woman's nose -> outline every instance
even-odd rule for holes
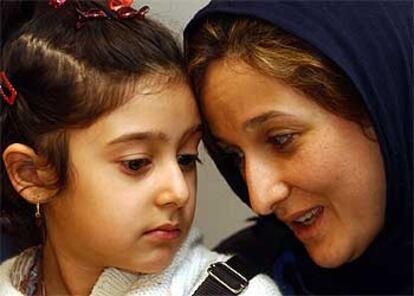
[[[246,159],[244,176],[245,174],[245,179],[248,189],[250,203],[252,208],[257,214],[266,215],[274,213],[277,205],[279,203],[288,197],[290,193],[290,186],[283,179],[283,172],[277,168],[276,164],[265,161],[260,161],[260,159],[256,159],[248,160]]]
[[[170,206],[178,208],[182,207],[186,204],[190,197],[190,192],[186,178],[182,171],[178,165],[174,164],[175,165],[170,165],[168,169],[163,172],[163,177],[159,180],[164,184],[160,184],[161,190],[156,198],[156,204],[160,206]]]

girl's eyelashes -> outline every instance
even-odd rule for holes
[[[182,154],[177,156],[177,161],[180,166],[183,170],[184,171],[189,171],[195,169],[196,167],[197,162],[201,164],[201,160],[199,159],[198,154]]]
[[[125,160],[121,162],[121,163],[124,169],[130,174],[139,174],[144,172],[151,164],[151,160],[146,158],[137,158],[139,159],[135,159]]]
[[[153,164],[151,159],[147,158],[138,158],[134,159],[124,160],[120,162],[122,167],[123,171],[130,175],[137,175],[144,174],[151,166]],[[197,154],[181,154],[177,156],[177,162],[183,171],[190,171],[196,169],[196,163],[202,163]]]
[[[297,135],[296,133],[282,133],[284,134],[280,134],[271,136],[268,137],[268,142],[274,146],[277,149],[282,152],[287,150],[291,145],[294,141]]]

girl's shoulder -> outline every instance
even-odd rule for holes
[[[221,254],[210,250],[202,244],[202,235],[198,229],[193,228],[184,246],[177,254],[175,259],[176,264],[170,290],[172,295],[191,295],[201,283],[208,275],[207,270],[210,264],[220,261],[224,261],[231,256],[223,254]]]
[[[287,227],[272,217],[263,217],[255,219],[255,223],[241,230],[227,238],[214,248],[214,250],[220,253],[225,253],[238,254],[246,260],[255,264],[263,269],[265,273],[271,275],[272,273],[273,266],[278,257],[287,249],[291,249],[295,244],[291,234]]]
[[[246,296],[257,296],[255,295],[268,296],[266,295],[273,296],[282,295],[282,294],[280,290],[275,283],[274,280],[267,275],[263,274],[258,274],[249,281],[249,285],[247,287],[241,295]]]
[[[23,296],[23,294],[16,289],[13,285],[11,279],[11,273],[16,261],[18,257],[18,256],[11,258],[1,263],[0,268],[0,295],[17,296]]]
[[[39,258],[41,250],[39,246],[35,246],[27,249],[22,252],[16,256],[9,259],[3,262],[0,266],[0,295],[8,295],[12,296],[19,295],[23,295],[26,294],[21,292],[14,287],[23,287],[23,290],[33,286],[38,279],[37,275],[39,268]],[[32,277],[28,276],[32,274]]]

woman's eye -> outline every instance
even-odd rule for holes
[[[177,156],[177,161],[180,166],[183,170],[191,170],[195,168],[196,166],[196,162],[201,163],[201,162],[197,154],[183,154]]]
[[[131,173],[138,173],[146,167],[151,164],[151,161],[148,159],[143,158],[141,159],[135,159],[122,161],[122,164],[125,169]]]
[[[291,133],[286,133],[288,134],[282,134],[269,137],[269,142],[277,148],[277,149],[282,150],[287,148],[293,141],[295,137],[295,134]]]

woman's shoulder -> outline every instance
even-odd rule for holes
[[[0,268],[0,295],[15,296],[23,296],[23,294],[16,289],[12,284],[11,277],[11,273],[14,265],[18,256],[11,258],[1,263]]]

